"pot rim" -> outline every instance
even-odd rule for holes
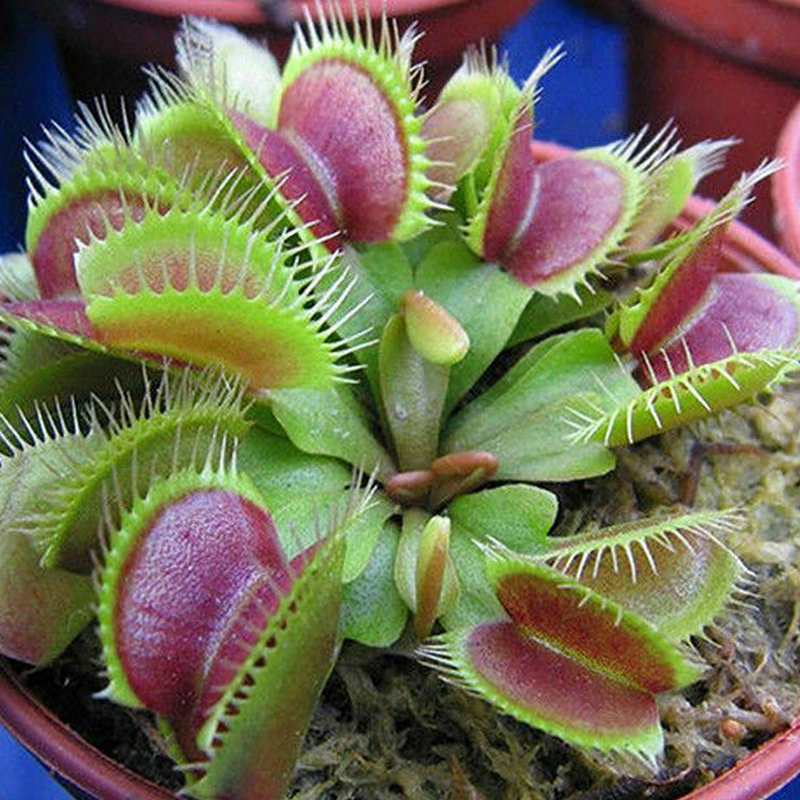
[[[755,64],[761,67],[794,76],[800,75],[800,32],[800,18],[800,0],[676,0],[632,0],[633,4],[650,17],[671,30],[691,40],[737,61]]]
[[[780,134],[776,148],[776,154],[784,163],[784,168],[772,176],[773,201],[775,208],[775,227],[782,246],[795,260],[800,260],[800,103],[798,103],[788,118]]]
[[[175,18],[188,14],[199,14],[218,19],[225,22],[244,25],[264,23],[267,18],[255,0],[97,0],[95,1],[142,13]],[[380,13],[386,4],[391,6],[390,12],[392,16],[422,14],[445,6],[461,4],[469,0],[362,0],[372,13]],[[302,19],[304,7],[313,11],[314,0],[289,0],[288,5],[291,17],[296,20]],[[346,3],[341,6],[344,16],[349,19],[355,6]]]
[[[0,657],[0,720],[7,730],[43,764],[51,774],[65,778],[67,783],[104,800],[128,800],[134,791],[137,800],[175,800],[175,795],[123,767],[87,742],[69,727],[29,692],[19,680],[6,659]]]
[[[61,721],[23,686],[5,658],[0,658],[0,722],[54,774],[58,775],[76,787],[105,800],[129,800],[135,790],[136,800],[174,800],[174,794],[133,773],[93,747]],[[731,800],[735,788],[737,800],[762,800],[788,782],[800,772],[800,716],[788,729],[776,735],[716,779],[685,796],[685,800]],[[728,228],[723,254],[733,269],[751,271],[761,265],[773,272],[800,279],[800,268],[768,242],[742,224],[734,221]],[[713,201],[693,196],[687,204],[678,225],[686,225],[711,208]],[[543,142],[533,142],[532,149],[535,159],[540,160],[566,155],[571,151],[564,146]]]
[[[800,718],[797,718],[789,728],[774,736],[757,749],[738,762],[729,770],[723,773],[709,783],[696,789],[681,800],[757,800],[764,800],[783,787],[800,773]]]

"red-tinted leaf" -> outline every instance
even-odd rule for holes
[[[561,652],[572,655],[605,675],[613,675],[624,683],[654,694],[680,685],[675,663],[667,657],[659,642],[647,636],[647,626],[643,623],[621,619],[618,607],[605,604],[579,587],[560,584],[558,580],[539,571],[525,570],[500,576],[495,587],[498,598],[512,620],[526,635],[547,643]]]
[[[586,727],[597,730],[601,736],[639,733],[658,724],[655,703],[647,691],[635,688],[601,674],[553,649],[546,644],[528,637],[511,622],[494,622],[478,626],[471,632],[466,644],[467,652],[475,667],[489,682],[520,704],[536,707],[537,713],[570,727]]]
[[[337,210],[331,204],[332,198],[321,183],[311,164],[306,161],[307,148],[298,148],[289,137],[278,131],[268,129],[236,110],[230,109],[228,113],[230,120],[256,155],[266,172],[274,178],[281,178],[280,191],[285,199],[294,204],[295,210],[316,236],[324,239],[327,247],[333,252],[340,246],[339,223],[336,217]]]
[[[3,303],[0,307],[6,318],[13,318],[30,321],[38,325],[60,331],[70,336],[77,336],[97,342],[98,338],[86,315],[84,302],[79,299],[48,299],[50,300],[10,302]]]
[[[354,241],[378,241],[388,238],[398,221],[406,199],[408,158],[403,132],[394,109],[383,92],[362,67],[339,60],[320,60],[300,73],[282,92],[277,128],[289,140],[299,142],[304,150],[313,154],[318,177],[326,192],[333,200],[335,214],[340,227],[346,237]]]
[[[599,250],[620,219],[624,208],[624,183],[618,171],[610,164],[597,160],[581,158],[563,158],[540,164],[535,173],[535,204],[529,211],[515,241],[510,242],[502,262],[512,275],[527,285],[536,285],[579,265]]]
[[[692,366],[720,361],[735,352],[745,353],[763,350],[788,350],[796,345],[798,338],[798,296],[800,284],[792,280],[756,274],[733,274],[721,273],[713,279],[701,303],[682,325],[678,327],[656,353],[651,354],[640,370],[642,381],[667,380],[671,373],[683,373]],[[640,354],[640,360],[644,362],[645,358]]]
[[[698,677],[697,669],[647,621],[555,570],[497,547],[488,551],[487,572],[498,598],[511,619],[485,622],[437,638],[420,650],[423,658],[433,666],[443,670],[447,678],[486,698],[508,714],[580,745],[608,751],[623,750],[653,757],[661,750],[662,740],[653,695],[685,685]]]
[[[140,221],[144,213],[144,203],[141,197],[124,198],[119,190],[107,189],[79,196],[51,215],[37,239],[31,258],[42,299],[75,296],[79,294],[74,265],[74,257],[78,250],[78,242],[88,243],[91,236],[103,238],[109,224],[118,231],[127,220]]]
[[[681,322],[702,302],[720,263],[722,235],[722,231],[717,229],[676,270],[639,326],[629,346],[633,353],[645,352],[650,353],[655,350],[678,329]],[[718,357],[729,354],[730,348]]]
[[[662,737],[655,701],[651,694],[595,670],[590,666],[527,635],[510,621],[494,621],[481,624],[459,634],[447,634],[422,649],[423,659],[435,668],[440,668],[448,679],[483,697],[505,712],[528,724],[559,736],[574,744],[609,751],[638,752],[652,757],[662,749]]]
[[[530,150],[530,134],[532,123],[532,112],[529,107],[520,117],[507,145],[502,164],[495,183],[490,189],[492,193],[487,209],[485,226],[478,251],[486,260],[504,263],[519,237],[526,220],[530,220],[538,197],[539,182],[535,176],[536,166]]]
[[[177,731],[183,751],[198,758],[194,739],[209,709],[218,699],[265,624],[267,615],[276,610],[280,592],[288,591],[290,575],[269,515],[252,503],[225,490],[195,491],[159,510],[128,553],[117,581],[114,618],[116,651],[131,690],[142,704],[166,717]]]

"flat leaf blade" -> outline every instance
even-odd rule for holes
[[[349,463],[358,460],[355,466],[369,473],[375,470],[378,477],[384,480],[396,472],[391,458],[374,436],[363,409],[347,388],[334,387],[327,389],[278,389],[264,392],[264,398],[269,401],[272,411],[296,446],[309,453],[333,456]]]
[[[549,405],[565,401],[568,397],[589,391],[595,394],[602,407],[630,400],[640,393],[637,383],[622,369],[601,331],[590,328],[549,337],[535,346],[489,389],[470,403],[449,421],[445,433],[443,447],[444,451],[480,449],[493,452],[486,443]]]
[[[417,269],[416,278],[417,287],[447,310],[458,321],[469,337],[471,346],[464,360],[452,367],[445,409],[450,409],[473,385],[505,346],[522,312],[530,298],[530,291],[507,275],[496,265],[480,261],[463,243],[446,241],[433,247]]]
[[[344,463],[332,457],[310,454],[300,450],[288,440],[254,427],[242,438],[237,451],[237,461],[240,468],[254,484],[269,509],[288,557],[314,544],[317,524],[329,512],[343,513],[352,497],[353,470]],[[393,506],[384,495],[376,493],[367,507],[348,525],[346,536],[346,554],[343,569],[343,582],[351,581],[364,570],[380,537],[384,522],[393,513]]]
[[[393,577],[393,567],[398,549],[399,533],[395,524],[387,522],[381,531],[366,567],[358,577],[343,587],[340,632],[341,636],[371,647],[388,647],[399,638],[405,626],[408,615],[408,608],[398,592]]]

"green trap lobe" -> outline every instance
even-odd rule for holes
[[[439,103],[425,118],[422,131],[424,138],[430,142],[425,153],[434,165],[427,171],[430,179],[454,187],[461,177],[474,167],[486,148],[492,129],[490,117],[482,99],[466,98],[452,98]]]
[[[4,530],[0,534],[0,654],[39,666],[49,663],[63,651],[72,640],[91,619],[94,594],[90,578],[59,570],[44,569],[39,562],[39,554],[28,536]]]
[[[314,329],[293,311],[279,308],[262,299],[248,300],[239,293],[188,291],[131,295],[117,294],[112,297],[95,297],[86,310],[102,341],[112,346],[165,355],[193,364],[218,366],[240,374],[252,388],[282,388],[330,385],[334,372],[333,357]]]
[[[633,523],[599,531],[595,537],[575,537],[574,555],[562,569],[565,574],[655,624],[663,635],[672,640],[684,638],[699,631],[719,614],[728,602],[743,569],[738,559],[712,536],[693,534],[692,525],[697,519],[686,518],[686,529],[677,524],[670,529],[680,531],[680,536],[670,536],[660,530],[658,524]],[[624,544],[615,551],[616,537],[623,541],[628,531],[635,546]],[[653,540],[648,542],[647,533],[653,533]],[[565,545],[574,537],[562,538]],[[660,527],[670,531],[666,523]]]
[[[158,165],[175,176],[188,174],[200,177],[217,173],[223,166],[226,172],[241,172],[247,181],[251,181],[246,154],[242,152],[223,122],[203,102],[183,101],[160,109],[152,116],[141,118],[140,125],[143,135],[143,147]]]

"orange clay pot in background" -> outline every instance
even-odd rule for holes
[[[630,19],[628,52],[629,90],[629,127],[635,128],[647,122],[658,127],[672,117],[687,142],[733,135],[742,141],[729,155],[726,168],[710,177],[704,185],[710,193],[718,197],[743,170],[752,170],[764,156],[772,152],[784,119],[800,98],[800,0],[629,0],[634,7]],[[769,195],[762,195],[741,218],[764,235],[772,237],[772,207]]]
[[[315,0],[108,0],[11,0],[23,3],[51,26],[61,46],[65,69],[74,93],[80,99],[88,100],[99,94],[115,97],[122,94],[132,100],[139,96],[147,83],[139,70],[142,63],[156,63],[174,67],[174,36],[181,17],[192,14],[213,18],[235,25],[248,35],[263,38],[281,62],[285,59],[293,37],[292,24],[303,19],[305,7],[314,14]],[[342,0],[340,4],[345,17],[351,17],[354,9],[368,8],[374,18],[384,11],[398,20],[401,31],[414,20],[425,34],[415,48],[415,61],[427,61],[428,96],[434,96],[460,62],[465,45],[482,40],[492,41],[534,4],[535,0],[356,0]]]
[[[776,155],[783,160],[786,167],[772,177],[772,191],[774,210],[774,224],[779,243],[796,262],[800,263],[800,102],[786,121],[777,144]]]

